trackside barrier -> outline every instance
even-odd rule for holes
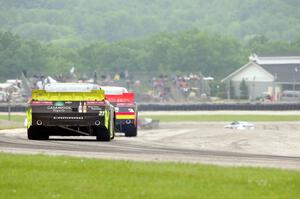
[[[207,111],[228,110],[264,110],[276,111],[287,110],[300,110],[300,103],[291,103],[287,104],[139,104],[138,106],[138,110],[141,111],[202,111],[200,110]]]
[[[142,103],[138,104],[138,110],[141,111],[202,111],[200,110],[207,111],[230,110],[262,110],[277,111],[300,110],[300,103],[294,103],[262,104],[259,103],[255,104],[246,104],[248,103],[242,104],[243,103],[237,104],[203,104],[205,103],[199,104],[168,104],[152,103],[154,104],[146,103]],[[23,103],[24,104],[11,104],[11,112],[25,112],[27,108],[27,104]],[[0,104],[0,112],[8,112],[9,108],[7,107],[9,107],[7,103],[4,103]]]
[[[7,103],[0,103],[0,112],[8,112],[9,110],[9,105],[10,107],[10,111],[13,112],[25,112],[27,109],[27,104],[25,103],[10,104],[10,105]]]

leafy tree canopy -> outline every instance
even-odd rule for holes
[[[63,46],[83,46],[82,40],[89,43],[101,40],[109,42],[135,38],[144,38],[163,31],[170,32],[179,32],[195,28],[205,31],[220,33],[223,35],[229,35],[247,39],[252,38],[258,35],[263,35],[272,40],[281,40],[292,41],[298,37],[300,30],[300,1],[296,0],[253,0],[249,1],[239,0],[189,0],[185,1],[179,0],[116,0],[112,1],[100,0],[0,0],[0,27],[29,38],[33,38],[48,42],[53,41]]]
[[[300,54],[300,38],[291,42],[285,41],[272,41],[259,37],[255,37],[246,41],[237,39],[236,37],[224,36],[198,31],[197,29],[178,33],[160,33],[146,39],[141,39],[113,42],[97,42],[84,47],[76,48],[65,48],[58,45],[41,43],[35,40],[28,40],[20,37],[9,32],[0,31],[0,79],[14,78],[20,75],[21,71],[25,70],[30,74],[52,74],[67,73],[73,65],[80,72],[91,76],[95,70],[98,74],[109,73],[127,70],[133,74],[140,77],[144,74],[149,77],[160,74],[173,74],[180,73],[201,72],[205,75],[214,77],[216,79],[221,79],[234,70],[245,64],[248,60],[248,56],[252,53],[256,53],[259,55],[291,55]]]

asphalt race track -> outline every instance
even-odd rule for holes
[[[224,123],[196,123],[174,124],[162,124],[159,129],[145,130],[140,130],[138,137],[125,138],[122,134],[118,134],[112,142],[97,142],[94,137],[50,137],[50,139],[45,141],[37,141],[27,140],[26,129],[1,130],[0,135],[0,151],[14,153],[37,154],[63,155],[110,159],[116,159],[146,161],[163,161],[180,162],[203,163],[215,164],[219,165],[273,167],[300,170],[300,144],[299,140],[300,134],[298,130],[299,123],[291,123],[287,124],[293,133],[289,134],[288,128],[285,132],[281,131],[282,124],[275,123],[263,124],[258,123],[255,130],[248,130],[242,131],[227,129],[223,128]],[[182,128],[182,126],[187,126],[187,128]],[[283,147],[288,145],[291,147]]]

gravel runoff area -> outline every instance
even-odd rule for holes
[[[194,162],[209,163],[221,165],[248,166],[263,166],[270,167],[287,168],[300,170],[300,122],[254,122],[255,130],[241,130],[225,129],[226,122],[185,122],[183,123],[161,123],[160,129],[144,130],[140,130],[137,138],[129,138],[119,135],[110,143],[102,143],[96,142],[94,137],[72,137],[65,139],[58,137],[49,141],[31,141],[26,139],[26,129],[22,129],[0,130],[0,151],[18,153],[36,153],[79,156],[114,159],[120,159],[137,160]],[[225,153],[237,153],[229,156]],[[266,160],[259,155],[263,156],[267,155]],[[238,154],[245,154],[245,158]]]
[[[175,145],[183,146],[195,149],[215,150],[239,152],[258,154],[279,155],[300,157],[300,122],[252,122],[255,126],[255,130],[243,130],[225,129],[224,126],[230,123],[228,122],[188,122],[177,126],[173,124],[163,124],[162,128],[177,128],[179,129],[186,128],[186,132],[182,134],[177,130],[178,134],[174,130],[175,135],[169,137],[164,141],[166,145]],[[296,110],[294,111],[150,111],[140,112],[140,116],[155,115],[300,115],[300,111]],[[192,129],[189,132],[188,129]]]
[[[267,155],[294,157],[300,158],[300,122],[252,122],[255,126],[255,130],[237,130],[224,128],[229,122],[172,122],[168,123],[161,123],[159,129],[145,130],[140,130],[137,138],[127,138],[123,136],[117,136],[113,143],[113,147],[118,147],[123,144],[128,145],[128,148],[136,148],[139,152],[143,147],[159,147],[207,151],[217,151]],[[245,115],[249,114],[258,115],[264,115],[268,114],[273,115],[300,115],[300,111],[223,111],[195,111],[191,112],[183,111],[176,112],[168,111],[169,112],[161,111],[157,112],[140,112],[140,115],[159,115],[176,114],[181,115],[222,114],[238,114]],[[35,144],[27,141],[26,136],[26,129],[7,130],[0,131],[0,136],[12,142],[18,143]],[[87,146],[96,144],[97,143],[86,142],[86,144],[83,139],[82,143]],[[62,145],[67,144],[71,144],[70,141],[63,141]],[[168,159],[176,159],[176,154]],[[112,146],[110,144],[104,146]],[[3,147],[0,147],[5,151]]]
[[[252,122],[256,128],[252,130],[248,129],[247,130],[227,129],[223,128],[230,122],[188,122],[184,123],[180,123],[176,124],[172,123],[162,123],[160,130],[152,130],[140,132],[140,139],[145,142],[167,146],[173,146],[199,150],[209,150],[226,151],[242,153],[261,154],[272,155],[300,157],[300,122]]]

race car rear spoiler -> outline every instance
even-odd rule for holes
[[[135,93],[131,92],[126,93],[113,95],[108,94],[106,96],[105,94],[106,100],[108,100],[109,102],[116,103],[134,103],[135,101]]]
[[[92,90],[89,92],[48,92],[44,90],[33,90],[32,93],[32,100],[35,101],[101,101],[105,100],[104,90]]]

